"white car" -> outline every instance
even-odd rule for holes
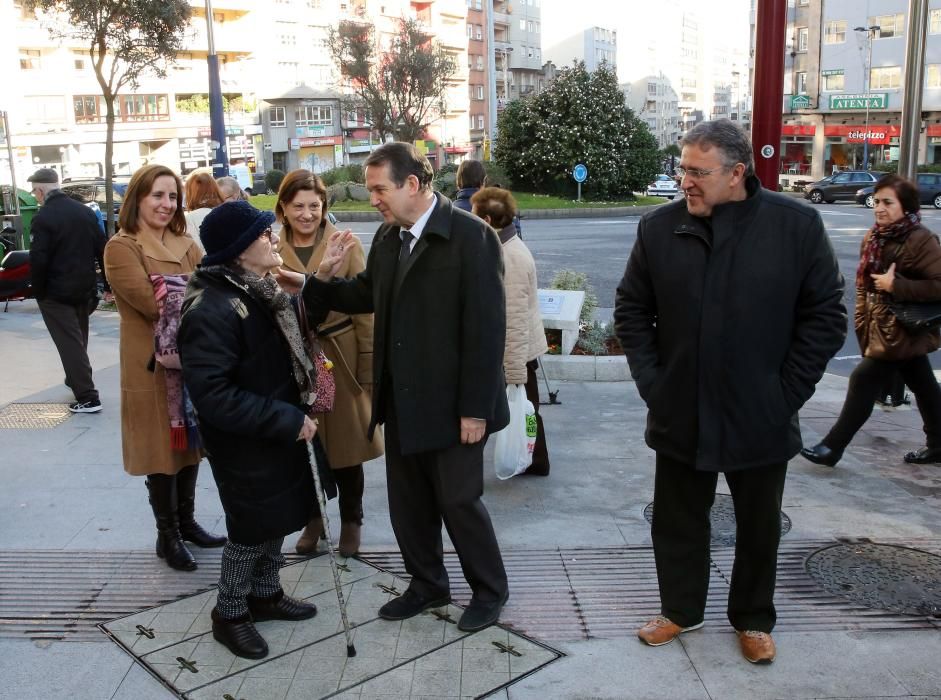
[[[646,192],[647,196],[660,196],[665,197],[671,200],[678,195],[678,187],[675,178],[665,174],[661,174],[657,176],[656,181],[648,185]]]

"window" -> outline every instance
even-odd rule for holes
[[[73,61],[73,66],[75,70],[81,71],[85,69],[88,56],[86,53],[79,51],[72,51]]]
[[[657,93],[657,87],[656,83],[654,83],[648,82],[647,87],[647,94],[650,95],[656,95]]]
[[[295,126],[327,126],[332,125],[333,121],[332,116],[332,107],[325,105],[307,105],[295,107]]]
[[[156,94],[141,94],[139,95],[127,95],[119,96],[120,108],[120,120],[125,121],[147,121],[164,120],[169,118],[168,96]]]
[[[475,95],[477,100],[484,100],[484,89],[482,85],[477,85],[475,89]]]
[[[904,33],[904,15],[900,13],[896,14],[870,17],[868,22],[869,26],[878,26],[879,30],[875,32],[875,38],[893,38],[902,36]]]
[[[807,72],[796,72],[796,90],[797,94],[807,94]]]
[[[899,88],[901,79],[901,66],[893,66],[891,67],[881,67],[871,69],[870,80],[870,90],[877,89],[884,89]]]
[[[482,115],[478,115],[477,118],[477,128],[481,130],[484,129],[484,116]]]
[[[285,116],[285,108],[282,106],[269,107],[268,113],[269,127],[283,127],[286,125]]]
[[[476,58],[476,70],[480,71],[484,70],[483,60],[483,56],[481,55],[476,55],[475,60]]]
[[[929,33],[933,34],[937,34],[941,33],[941,9],[935,9],[930,11],[929,16]]]
[[[841,72],[841,74],[832,74],[823,76],[823,91],[842,91],[845,89],[844,76]]]
[[[76,123],[100,122],[103,118],[103,109],[99,110],[99,104],[100,97],[92,95],[76,96],[73,99],[73,106],[75,119]]]
[[[929,64],[927,67],[926,82],[926,88],[941,88],[941,64]]]
[[[475,25],[475,36],[476,40],[482,40],[482,25]]]
[[[527,24],[527,31],[531,33],[534,33],[534,25],[532,21],[528,21]]]
[[[469,127],[471,130],[475,129],[475,123],[476,119],[475,115],[471,114],[470,116],[469,114],[469,121],[470,119]]]
[[[37,50],[20,49],[19,54],[20,70],[35,70],[41,68],[41,52]]]
[[[307,5],[309,9],[320,10],[322,5],[320,0],[307,0]]]
[[[279,43],[283,46],[296,46],[296,36],[293,34],[280,34],[278,38],[279,38]]]
[[[474,32],[473,25],[469,23],[467,25],[467,37],[469,38],[473,38]]]
[[[519,22],[519,27],[520,31],[526,31],[526,20],[524,19],[520,19]]]
[[[482,10],[482,4],[481,0],[474,0],[474,7],[477,11]]]
[[[808,50],[809,38],[809,31],[807,27],[802,27],[797,29],[798,39],[798,46],[797,50],[800,52],[805,52]]]
[[[811,0],[798,0],[798,6],[808,6],[810,1]]]
[[[846,39],[847,24],[847,20],[835,20],[826,22],[824,33],[824,44],[833,44],[844,43]]]

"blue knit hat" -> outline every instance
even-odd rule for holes
[[[212,209],[204,218],[200,226],[200,238],[206,253],[202,260],[202,266],[216,265],[234,260],[253,243],[276,219],[271,211],[260,211],[244,200],[223,203]]]

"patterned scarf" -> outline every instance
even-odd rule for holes
[[[870,291],[876,290],[870,274],[882,274],[886,272],[883,263],[883,252],[885,244],[888,240],[904,241],[912,230],[919,226],[922,221],[919,212],[912,212],[904,215],[901,219],[886,226],[874,225],[868,234],[864,243],[861,257],[856,276],[856,287]]]
[[[239,286],[247,291],[272,311],[279,329],[290,347],[294,377],[301,396],[302,405],[307,406],[311,403],[311,389],[316,383],[316,370],[306,350],[292,298],[279,287],[274,277],[268,273],[264,278],[233,263],[221,266],[228,277]]]

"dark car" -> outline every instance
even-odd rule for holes
[[[937,209],[941,209],[941,174],[931,173],[923,173],[917,175],[917,185],[919,193],[919,200],[922,205],[931,204]],[[873,208],[874,204],[874,199],[875,185],[870,185],[857,191],[855,197],[856,202],[869,208]]]
[[[105,178],[68,178],[62,181],[61,188],[66,194],[87,203],[95,200],[103,214],[106,209]],[[119,212],[123,199],[123,193],[127,188],[127,182],[115,181],[112,186],[113,194],[113,208],[116,216]]]
[[[860,188],[874,183],[884,173],[875,173],[868,171],[842,171],[805,186],[805,197],[817,205],[822,202],[831,203],[839,199],[850,200],[854,199],[856,193]]]

